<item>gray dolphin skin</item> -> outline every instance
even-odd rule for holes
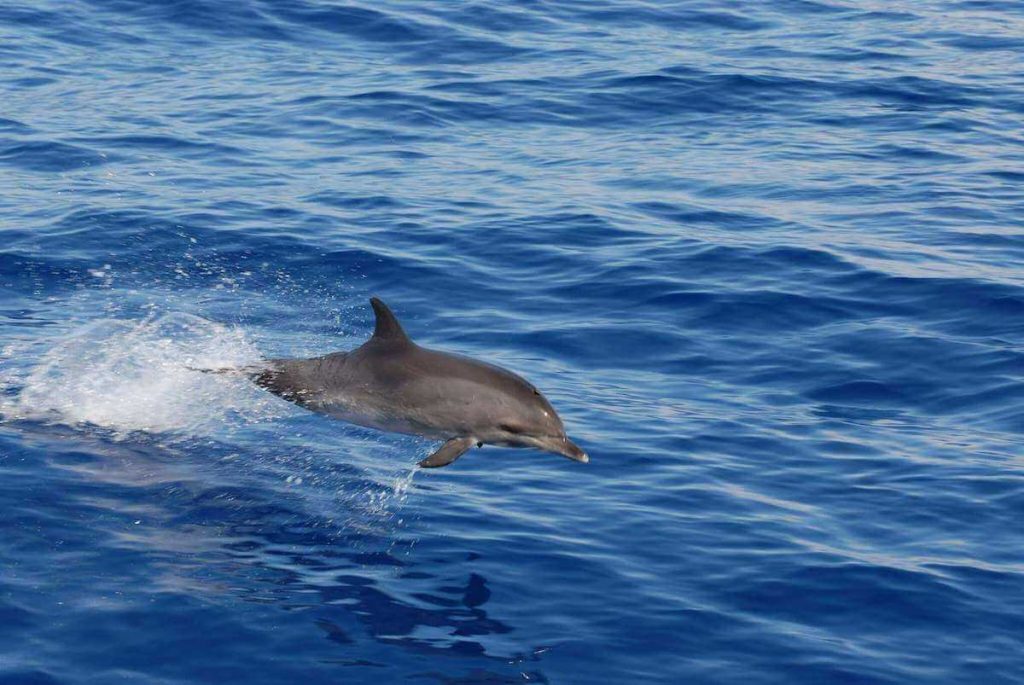
[[[587,454],[567,437],[562,421],[547,399],[530,383],[506,369],[459,355],[432,350],[417,345],[408,337],[392,311],[378,298],[370,299],[376,318],[375,332],[368,341],[356,349],[309,359],[270,359],[263,368],[250,371],[255,384],[306,409],[366,427],[447,441],[435,452],[418,464],[422,467],[439,467],[451,464],[474,445],[489,444],[513,447],[531,447],[585,463],[589,461]]]

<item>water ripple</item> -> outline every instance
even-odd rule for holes
[[[1024,516],[1024,215],[1020,4],[1001,0],[855,3],[826,0],[654,2],[378,3],[48,0],[0,6],[0,237],[0,679],[3,683],[250,682],[626,683],[1018,683],[1024,680],[1022,520]],[[436,473],[414,469],[433,444],[345,425],[303,412],[239,381],[189,372],[196,361],[217,365],[350,348],[369,334],[369,295],[385,297],[418,341],[502,363],[538,383],[594,458],[587,468],[540,454],[487,447]]]

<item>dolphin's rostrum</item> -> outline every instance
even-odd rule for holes
[[[371,299],[377,322],[371,339],[350,352],[338,352],[311,359],[278,359],[268,361],[263,368],[250,370],[256,384],[309,410],[367,427],[446,440],[436,452],[419,463],[423,467],[439,467],[452,463],[474,445],[491,444],[515,447],[532,447],[586,463],[588,455],[567,437],[561,420],[546,398],[526,380],[503,368],[462,356],[423,348],[411,341],[390,309],[378,298]]]

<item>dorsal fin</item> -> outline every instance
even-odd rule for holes
[[[411,343],[410,339],[404,331],[401,325],[391,310],[383,301],[373,296],[370,301],[375,313],[376,318],[376,322],[373,339],[389,342]]]

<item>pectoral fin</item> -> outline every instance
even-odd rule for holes
[[[475,444],[475,440],[470,437],[457,437],[449,440],[442,445],[438,450],[428,457],[420,462],[418,465],[424,468],[433,468],[445,466],[453,462],[461,456]]]

